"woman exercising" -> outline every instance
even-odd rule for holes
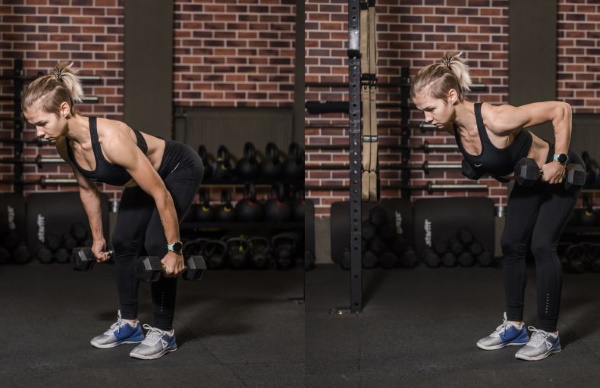
[[[503,323],[492,333],[476,342],[479,348],[487,350],[499,349],[508,345],[525,345],[516,354],[516,358],[526,360],[540,360],[562,350],[557,329],[562,285],[562,271],[556,248],[560,235],[576,204],[581,188],[566,189],[562,183],[567,162],[584,165],[580,157],[569,149],[571,130],[571,108],[567,103],[555,101],[539,102],[516,107],[508,105],[495,106],[485,103],[475,103],[465,99],[465,93],[470,90],[471,80],[468,69],[459,53],[446,53],[441,62],[424,67],[412,81],[411,96],[416,107],[424,113],[426,122],[454,134],[460,151],[473,170],[491,175],[501,180],[513,178],[515,165],[523,157],[534,159],[541,171],[541,179],[531,186],[514,186],[508,200],[505,225],[501,241],[503,256],[503,274],[506,302],[506,310]],[[523,321],[524,296],[527,279],[526,255],[529,248],[533,254],[536,268],[538,328],[529,326],[532,333],[531,338]],[[555,144],[551,144],[525,129],[546,122],[553,123]]]
[[[85,117],[75,110],[74,103],[80,102],[83,95],[80,79],[68,63],[60,63],[47,75],[36,79],[27,87],[21,99],[25,119],[36,128],[37,136],[48,140],[55,145],[60,156],[71,166],[79,187],[81,201],[88,217],[93,239],[92,250],[98,262],[110,260],[102,224],[100,194],[95,183],[100,182],[124,187],[112,240],[120,308],[117,321],[107,331],[91,340],[91,344],[98,348],[111,348],[122,344],[141,343],[131,351],[130,356],[139,359],[155,359],[178,349],[173,327],[176,293],[176,276],[185,269],[180,239],[179,222],[190,207],[203,176],[203,165],[198,155],[190,148],[180,143],[163,139],[132,129],[122,122],[103,118]],[[148,331],[145,336],[138,318],[138,281],[133,264],[137,257],[144,255],[162,257],[164,277],[151,285],[153,325],[142,325]]]

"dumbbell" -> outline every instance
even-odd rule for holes
[[[493,259],[494,259],[491,253],[486,251],[482,251],[477,255],[476,260],[482,268],[483,267],[488,267],[492,265],[493,263]]]
[[[457,261],[460,266],[463,267],[470,267],[474,265],[475,261],[476,260],[474,255],[470,252],[466,251],[464,251],[457,257]]]
[[[95,255],[93,253],[91,247],[75,247],[72,251],[70,258],[71,265],[74,270],[79,271],[87,271],[92,270],[96,261]],[[112,257],[114,253],[111,249],[102,253],[108,253],[109,257]]]
[[[423,260],[427,267],[431,268],[435,268],[440,266],[441,263],[439,255],[431,248],[426,248],[424,251],[423,256]]]
[[[444,267],[452,267],[456,266],[457,261],[457,257],[456,256],[453,252],[449,251],[447,251],[441,255],[441,263],[442,263]]]
[[[377,266],[378,260],[378,255],[374,252],[370,250],[367,250],[367,251],[363,253],[361,258],[362,260],[362,267],[366,269],[371,269]]]
[[[403,254],[398,256],[400,265],[403,268],[408,268],[408,269],[416,267],[419,263],[419,258],[415,251],[411,248],[408,248],[404,250]]]
[[[164,273],[164,267],[159,256],[141,256],[143,257],[138,257],[136,267],[136,274],[139,279],[149,282],[155,282],[161,279]],[[196,255],[185,258],[186,268],[181,275],[183,279],[189,281],[201,279],[203,274],[207,267],[203,256]]]
[[[514,172],[517,184],[524,186],[530,186],[540,179],[542,172],[534,159],[528,158],[522,158],[517,163],[515,167]],[[585,183],[586,177],[586,173],[582,166],[576,163],[566,164],[566,176],[564,180],[565,189],[568,190],[573,187],[582,187]]]

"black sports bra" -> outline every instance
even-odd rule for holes
[[[455,136],[457,144],[464,157],[477,171],[487,173],[499,177],[508,175],[512,173],[517,162],[522,158],[527,156],[532,144],[532,135],[528,130],[522,129],[511,144],[507,148],[500,149],[494,146],[489,139],[481,114],[481,107],[482,103],[475,103],[474,108],[477,126],[479,135],[482,145],[482,150],[480,155],[470,155],[464,148],[460,137],[457,130],[455,130]]]
[[[98,140],[97,125],[97,121],[96,117],[89,117],[89,123],[92,147],[96,164],[96,168],[92,171],[83,169],[77,162],[68,141],[66,146],[69,157],[76,167],[84,176],[92,181],[105,183],[110,185],[121,186],[131,180],[131,176],[124,167],[109,162],[104,158],[100,144]],[[137,141],[137,145],[145,155],[148,149],[146,142],[141,133],[133,128]]]

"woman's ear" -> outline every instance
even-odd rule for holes
[[[454,89],[450,89],[448,92],[448,103],[451,105],[455,105],[458,101],[458,94],[456,90]]]
[[[64,118],[66,118],[70,115],[71,111],[70,105],[66,102],[62,102],[60,106],[60,115]]]

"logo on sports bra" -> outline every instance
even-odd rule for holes
[[[475,167],[478,168],[484,165],[482,164],[484,163],[479,164],[475,163]]]

